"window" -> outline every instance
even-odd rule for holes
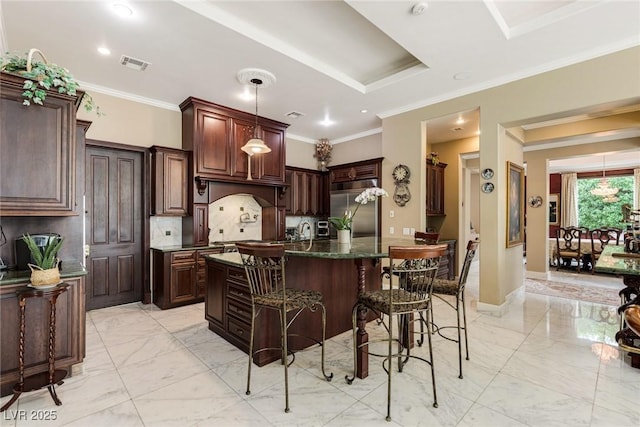
[[[598,186],[600,182],[600,178],[581,178],[577,180],[578,194],[578,224],[582,227],[586,227],[590,229],[605,227],[609,227],[626,228],[623,222],[622,205],[626,204],[633,206],[634,176],[627,176],[607,177],[610,187],[614,187],[620,189],[612,200],[591,194],[591,190]]]

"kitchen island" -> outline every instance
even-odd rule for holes
[[[285,243],[286,269],[287,286],[321,291],[327,311],[326,337],[330,338],[352,329],[351,312],[360,291],[379,289],[381,285],[381,258],[388,258],[388,246],[393,245],[416,245],[414,239],[361,237],[353,239],[351,245],[339,244],[336,240],[306,241]],[[251,316],[250,293],[239,253],[210,254],[205,258],[207,287],[205,298],[205,316],[209,323],[209,328],[248,354]],[[268,325],[257,330],[255,336],[257,349],[264,346],[279,347],[278,319],[276,313],[263,313],[262,325]],[[321,332],[319,319],[315,318],[319,313],[304,312],[291,327],[291,334],[303,333],[320,340]],[[374,318],[363,313],[358,318],[358,342],[365,342],[369,339],[364,324]],[[254,362],[260,366],[279,359],[279,354],[263,352],[255,355]],[[359,355],[357,375],[362,379],[368,375],[367,358]],[[291,348],[298,349],[308,346],[310,342],[294,336],[290,341]]]

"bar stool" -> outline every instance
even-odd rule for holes
[[[410,354],[411,344],[405,337],[409,334],[410,316],[423,312],[430,313],[433,281],[437,273],[440,259],[447,251],[447,245],[419,245],[415,246],[389,246],[390,264],[389,289],[362,292],[352,310],[354,361],[354,375],[344,377],[349,385],[354,381],[357,364],[357,354],[360,349],[357,343],[357,317],[361,310],[372,310],[379,316],[384,313],[388,338],[371,341],[361,345],[366,350],[367,354],[384,358],[382,365],[388,376],[387,393],[387,413],[386,420],[390,422],[392,367],[392,360],[397,359],[399,373],[411,358],[419,359],[430,365],[431,369],[434,407],[438,406],[437,399],[430,326],[427,323],[429,348],[429,359]],[[378,354],[368,351],[367,345],[377,342],[388,342],[388,354]],[[398,335],[394,337],[394,320],[397,316]],[[392,349],[395,343],[397,350]]]
[[[459,357],[459,378],[463,379],[462,368],[462,342],[461,331],[464,331],[464,340],[465,344],[466,360],[469,360],[469,355],[467,325],[465,298],[465,288],[467,279],[471,264],[474,258],[479,245],[479,241],[470,240],[467,245],[465,258],[458,281],[454,281],[441,279],[435,279],[433,287],[433,296],[439,299],[456,311],[457,322],[457,326],[439,326],[434,323],[433,314],[431,310],[431,323],[433,327],[433,333],[437,333],[442,337],[448,340],[458,343]],[[442,329],[457,328],[457,339],[451,338],[441,333]],[[443,297],[444,295],[455,296],[455,305]],[[423,325],[427,320],[421,316],[421,332],[423,332]],[[422,336],[417,344],[422,345],[424,339]],[[463,322],[461,327],[461,316]]]
[[[295,355],[288,349],[288,329],[303,310],[308,309],[312,312],[321,309],[322,319],[322,340],[318,341],[310,337],[306,337],[322,346],[321,355],[321,369],[324,377],[328,382],[333,378],[333,374],[326,375],[324,363],[325,356],[326,310],[322,300],[321,292],[313,290],[305,290],[285,287],[285,268],[284,245],[280,244],[245,243],[235,243],[241,256],[249,284],[252,310],[251,319],[251,328],[249,346],[249,357],[246,394],[250,395],[251,370],[253,362],[253,357],[256,353],[269,350],[276,350],[282,353],[282,363],[284,367],[285,389],[285,412],[290,412],[289,404],[288,369],[295,359]],[[279,312],[281,344],[279,348],[266,347],[254,351],[254,338],[257,319],[263,309],[274,310]],[[293,356],[291,362],[287,361],[289,353]],[[293,316],[286,317],[293,311]]]

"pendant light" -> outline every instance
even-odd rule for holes
[[[265,70],[251,68],[239,70],[237,77],[240,82],[246,84],[252,84],[255,88],[255,121],[253,138],[246,142],[241,148],[248,156],[247,180],[252,180],[251,171],[251,159],[254,154],[261,154],[271,152],[271,148],[266,145],[264,141],[259,138],[258,133],[258,87],[266,87],[275,81],[275,76],[271,73]]]
[[[614,202],[618,200],[615,196],[620,189],[610,186],[605,174],[605,156],[603,156],[603,174],[601,179],[597,186],[590,191],[592,195],[603,197],[604,202]]]

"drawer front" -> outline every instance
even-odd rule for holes
[[[251,322],[251,306],[247,304],[233,300],[229,298],[225,301],[227,301],[227,313],[235,316],[247,322]]]
[[[227,282],[227,297],[232,298],[239,302],[249,305],[251,304],[251,300],[250,291],[248,286],[231,282]]]
[[[245,271],[243,268],[239,268],[229,267],[228,270],[227,276],[227,280],[242,284],[248,288],[248,282]]]
[[[171,264],[176,263],[195,262],[196,258],[195,257],[196,251],[178,251],[176,252],[172,252],[171,255]]]
[[[247,344],[248,345],[250,337],[250,325],[242,321],[236,319],[228,315],[227,320],[227,330],[229,334]]]

